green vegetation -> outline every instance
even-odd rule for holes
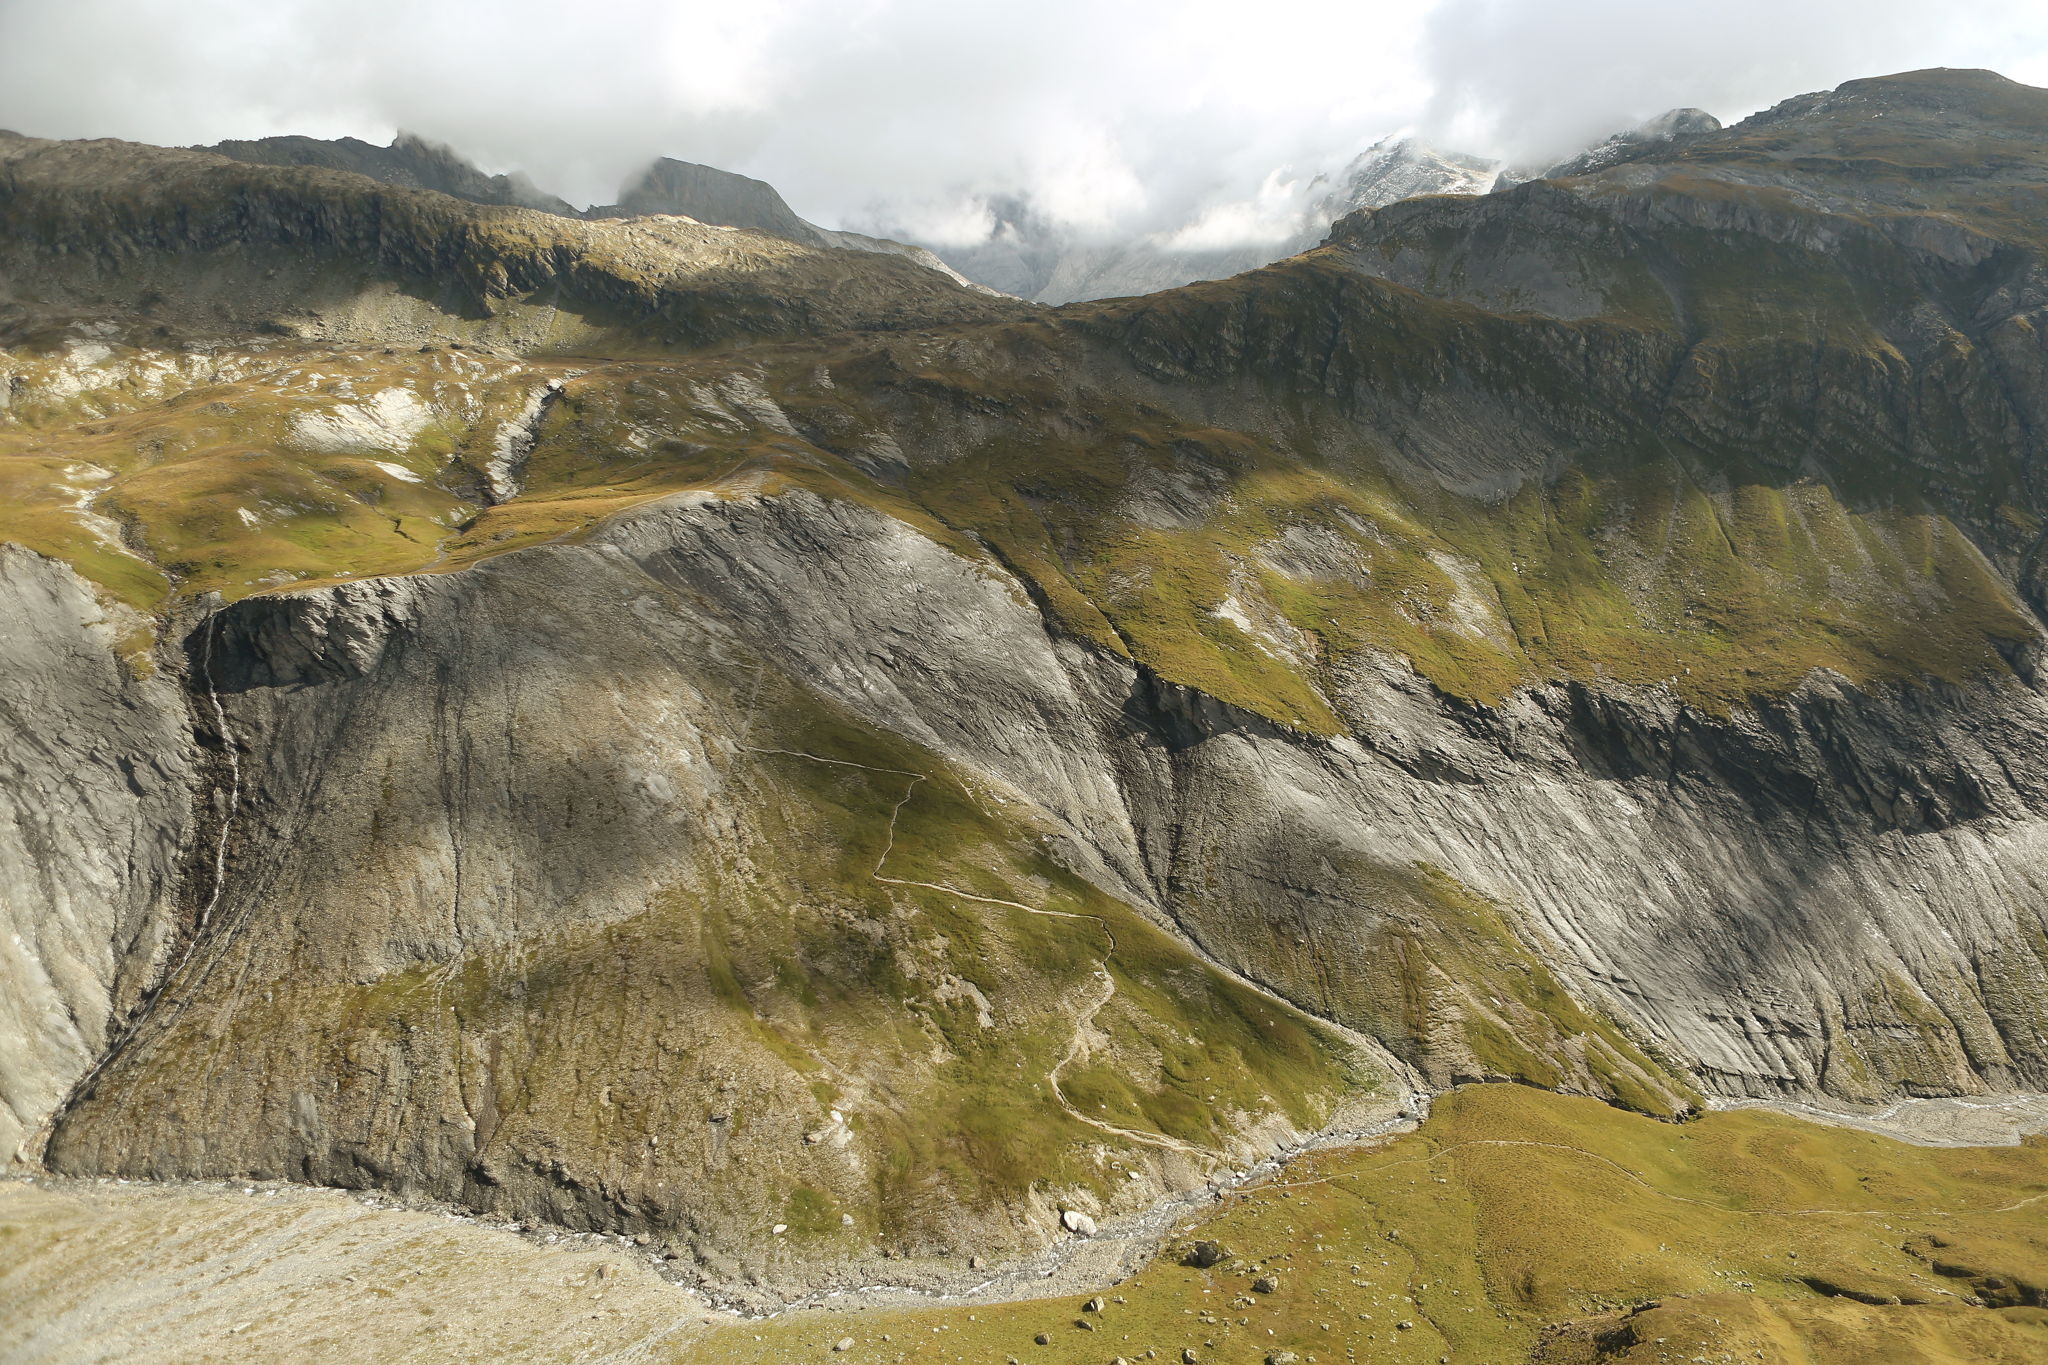
[[[87,577],[131,605],[152,611],[171,593],[218,592],[231,599],[268,588],[365,574],[414,572],[436,561],[444,539],[475,509],[464,468],[481,464],[498,433],[547,373],[450,351],[399,356],[388,350],[334,351],[289,347],[219,365],[229,378],[181,380],[152,403],[130,392],[138,377],[162,379],[159,353],[114,349],[100,367],[107,384],[56,406],[30,404],[0,431],[0,473],[19,493],[0,502],[0,535],[72,562]],[[63,392],[63,352],[15,352],[12,366],[29,379]],[[99,524],[65,512],[89,489]]]
[[[1512,924],[1503,909],[1437,868],[1386,866],[1337,848],[1300,849],[1293,866],[1318,869],[1314,912],[1293,917],[1255,901],[1258,886],[1190,851],[1184,879],[1189,888],[1178,910],[1202,942],[1232,959],[1258,963],[1265,978],[1288,996],[1377,1039],[1438,1087],[1471,1080],[1506,1080],[1601,1097],[1641,1112],[1666,1117],[1693,1112],[1703,1101],[1688,1083],[1628,1038],[1612,1021],[1576,1000],[1548,967],[1543,944]]]
[[[139,241],[204,274],[225,245],[283,273],[299,325],[435,318],[465,337],[518,338],[527,353],[309,343],[271,316],[237,347],[34,338],[0,354],[0,535],[67,561],[114,597],[150,612],[208,591],[232,598],[368,575],[459,571],[515,549],[573,540],[662,497],[815,495],[861,503],[1020,581],[1059,631],[1300,734],[1333,737],[1358,724],[1358,671],[1397,659],[1458,706],[1484,707],[1553,681],[1668,689],[1712,717],[1784,696],[1821,669],[1873,688],[1993,678],[2037,626],[2008,583],[2042,532],[2024,413],[2002,395],[2033,322],[1980,326],[1979,231],[2038,246],[2040,194],[1999,169],[2040,160],[2041,100],[1978,81],[1877,91],[1910,118],[1756,127],[1639,185],[1540,191],[1509,265],[1483,217],[1517,212],[1514,195],[1377,214],[1327,250],[1235,280],[1038,316],[956,295],[906,263],[834,259],[682,224],[592,225],[376,187],[350,177],[114,150],[106,177],[10,143],[8,242]],[[791,751],[733,756],[731,845],[679,853],[642,901],[504,941],[456,942],[451,959],[361,979],[285,947],[244,974],[267,985],[184,1005],[124,1102],[170,1111],[215,1100],[177,1088],[197,1067],[269,1047],[272,1077],[322,1076],[358,1122],[348,1150],[278,1157],[278,1171],[366,1181],[393,1167],[385,1078],[477,1144],[461,1196],[587,1223],[618,1215],[676,1229],[689,1191],[715,1186],[726,1248],[950,1249],[962,1208],[995,1223],[1056,1194],[1113,1206],[1120,1173],[1189,1146],[1220,1152],[1276,1119],[1311,1128],[1368,1078],[1328,1029],[1205,967],[1162,929],[1040,852],[1043,830],[925,752],[789,694],[762,727]],[[1331,857],[1330,902],[1350,933],[1308,949],[1212,868],[1186,894],[1190,923],[1296,997],[1384,1040],[1433,1078],[1508,1078],[1675,1116],[1699,1097],[1552,975],[1527,927],[1437,870]],[[1502,1327],[1473,1351],[1660,1293],[1718,1296],[1711,1228],[1689,1226],[1611,1266],[1487,1270],[1483,1247],[1464,1281]],[[1939,1080],[1941,1019],[1903,982],[1855,1003],[1875,1024],[1833,1051],[1832,1066]],[[1446,1105],[1636,1158],[1750,1118],[1670,1131],[1520,1096]],[[1838,1294],[1817,1305],[1789,1291],[1743,1317],[1759,1332],[1878,1331]],[[512,499],[492,505],[482,472],[544,382],[560,381]],[[400,876],[409,812],[386,799],[364,859],[362,904]],[[1475,1202],[1484,1161],[1554,1158],[1488,1146],[1445,1157],[1444,1186]],[[2013,143],[1943,124],[1958,90]],[[1556,1170],[1515,1168],[1532,1191],[1561,1188],[1572,1159]],[[1878,197],[1848,208],[1820,191],[1854,182]],[[1661,1177],[1706,1190],[1701,1168],[1665,1165]],[[1443,1213],[1389,1202],[1414,1227]]]
[[[1451,697],[1494,705],[1516,686],[1564,678],[1666,686],[1716,715],[1791,689],[1815,669],[1832,669],[1859,683],[1965,678],[2004,669],[1999,646],[2031,636],[2028,616],[1956,526],[1909,500],[1854,509],[1826,482],[1712,475],[1670,453],[1593,455],[1552,481],[1529,481],[1501,500],[1479,501],[1401,481],[1356,449],[1308,457],[1228,433],[1165,424],[1141,440],[1142,420],[1107,414],[1097,445],[1017,439],[936,467],[912,486],[922,501],[1027,574],[1070,630],[1141,658],[1164,676],[1305,731],[1328,734],[1342,727],[1331,708],[1345,662],[1367,651],[1401,656]]]
[[[721,357],[599,362],[571,381],[537,435],[521,497],[494,507],[474,501],[493,443],[536,384],[561,371],[444,351],[431,358],[284,348],[246,378],[187,389],[152,407],[112,389],[92,400],[111,415],[82,421],[77,401],[36,409],[0,437],[0,474],[19,487],[0,532],[72,562],[128,602],[153,608],[167,591],[239,593],[365,574],[458,569],[495,553],[584,535],[606,518],[676,491],[803,488],[872,505],[969,557],[992,556],[1024,579],[1063,628],[1177,681],[1310,734],[1341,732],[1345,671],[1367,655],[1399,656],[1450,697],[1492,705],[1518,687],[1562,678],[1671,687],[1700,709],[1723,715],[1829,668],[1860,684],[1965,679],[2005,668],[2001,651],[2033,628],[1976,543],[2024,543],[2036,522],[2005,465],[1970,486],[1966,533],[1898,454],[1860,450],[1866,435],[1816,430],[1808,396],[1791,391],[1737,429],[1602,434],[1557,469],[1480,498],[1440,489],[1388,453],[1377,429],[1278,377],[1240,398],[1245,424],[1236,430],[1090,384],[1085,330],[1106,327],[1104,308],[1065,331],[1037,323],[986,330],[978,361],[913,359],[909,343],[823,343],[755,354],[765,386]],[[1421,391],[1451,353],[1470,368],[1476,405],[1507,402],[1582,424],[1602,395],[1584,389],[1553,349],[1642,345],[1615,324],[1497,318],[1344,277],[1317,260],[1314,279],[1384,334],[1370,350],[1335,341],[1374,392]],[[1125,306],[1128,326],[1194,328],[1199,311],[1248,306],[1268,329],[1326,326],[1296,275],[1274,271]],[[392,391],[415,395],[421,416],[403,451],[310,450],[294,425]],[[1867,281],[1826,330],[1826,355],[1850,388],[1905,364],[1873,328],[1904,302]],[[1789,362],[1786,318],[1743,315],[1718,321],[1693,362],[1746,389]],[[1785,297],[1788,286],[1708,267],[1734,249],[1703,234],[1692,313]],[[127,528],[119,549],[69,514],[79,470],[98,480],[95,508]],[[1831,477],[1778,453],[1797,437],[1841,450]],[[882,439],[909,455],[895,472],[860,453]],[[1828,278],[1895,281],[1876,267]],[[1769,258],[1798,277],[1822,268]]]
[[[1219,1365],[1253,1365],[1282,1350],[1323,1362],[1544,1362],[1762,1359],[1848,1365],[1877,1360],[2022,1364],[2048,1350],[2048,1222],[2048,1141],[2010,1148],[1929,1149],[1754,1111],[1717,1113],[1677,1126],[1522,1087],[1488,1085],[1442,1097],[1422,1131],[1375,1148],[1332,1151],[1296,1161],[1280,1177],[1229,1196],[1221,1209],[1184,1228],[1151,1266],[1114,1288],[1100,1313],[1085,1311],[1082,1296],[982,1306],[809,1315],[724,1330],[695,1349],[740,1363],[809,1357],[852,1335],[852,1363],[1007,1360],[1096,1365],[1112,1356],[1177,1362],[1186,1348]],[[1216,1240],[1233,1255],[1209,1271],[1180,1264],[1179,1249],[1195,1238]],[[1278,1288],[1254,1293],[1253,1280],[1269,1274]]]

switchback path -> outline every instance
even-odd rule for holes
[[[1205,1163],[1220,1162],[1223,1155],[1166,1135],[1125,1128],[1085,1114],[1070,1102],[1060,1086],[1060,1074],[1072,1063],[1088,1053],[1093,1022],[1116,995],[1117,985],[1108,965],[1119,947],[1112,926],[1098,915],[1052,910],[998,897],[984,896],[944,884],[890,876],[883,871],[893,851],[900,814],[928,777],[922,773],[884,768],[792,750],[748,745],[752,752],[785,756],[908,779],[904,792],[891,809],[884,845],[870,874],[872,880],[889,885],[930,890],[973,903],[1010,909],[1044,917],[1094,922],[1106,937],[1107,949],[1094,974],[1102,992],[1076,1016],[1073,1036],[1065,1053],[1045,1075],[1055,1102],[1073,1119],[1096,1129],[1137,1143],[1180,1152]]]

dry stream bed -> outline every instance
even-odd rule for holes
[[[1356,1360],[1477,1361],[1635,1359],[1631,1338],[1655,1358],[1689,1338],[1704,1359],[1900,1358],[2023,1361],[2047,1350],[2048,1144],[2048,1099],[2031,1096],[1913,1102],[1825,1126],[1755,1106],[1729,1106],[1679,1126],[1525,1088],[1494,1085],[1443,1096],[1420,1129],[1390,1113],[1112,1225],[991,1272],[905,1261],[902,1283],[819,1295],[771,1317],[745,1316],[674,1280],[657,1256],[620,1239],[515,1228],[442,1208],[404,1207],[383,1196],[274,1184],[35,1180],[0,1185],[0,1311],[14,1327],[8,1361],[780,1361],[1173,1361]],[[1211,1268],[1183,1263],[1195,1238],[1216,1240],[1230,1255]]]

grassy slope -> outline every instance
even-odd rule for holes
[[[1367,649],[1402,656],[1449,696],[1492,705],[1517,686],[1565,677],[1672,686],[1691,703],[1716,714],[1794,687],[1815,668],[1830,668],[1862,683],[1933,676],[1956,680],[2003,668],[1999,644],[2030,638],[2028,618],[1970,542],[1947,518],[1908,501],[1853,510],[1821,480],[1711,479],[1671,456],[1597,465],[1488,503],[1403,483],[1370,462],[1304,460],[1226,433],[1179,429],[1157,444],[1131,445],[1115,424],[1093,450],[1023,442],[935,469],[914,487],[927,506],[1000,549],[1009,563],[1032,575],[1075,633],[1102,639],[1106,620],[1118,642],[1169,678],[1307,731],[1334,732],[1324,668]],[[1145,475],[1167,479],[1193,446],[1215,471],[1204,509],[1185,526],[1149,527],[1130,516],[1127,500]],[[1302,571],[1287,563],[1291,530],[1337,542],[1336,568]],[[1273,634],[1252,635],[1217,612],[1229,597],[1263,599]]]
[[[1116,652],[1131,651],[1168,677],[1307,731],[1335,732],[1327,669],[1366,649],[1403,655],[1450,696],[1491,704],[1518,685],[1562,676],[1672,685],[1714,712],[1790,688],[1817,666],[1863,681],[1970,674],[2001,668],[1998,644],[2028,635],[2025,617],[1970,543],[1947,519],[1910,499],[1853,508],[1825,481],[1744,476],[1707,478],[1675,457],[1603,461],[1489,503],[1404,483],[1361,451],[1332,456],[1137,410],[1096,414],[1076,437],[1062,410],[1024,420],[963,458],[919,469],[898,493],[815,444],[766,428],[717,429],[674,393],[710,364],[610,365],[575,381],[542,435],[523,498],[486,509],[446,473],[451,457],[481,464],[497,431],[549,369],[492,362],[475,376],[438,374],[444,360],[345,353],[306,357],[263,378],[206,387],[136,411],[0,432],[0,474],[11,486],[0,534],[68,561],[132,605],[156,607],[169,587],[237,596],[279,583],[447,566],[586,530],[606,515],[725,474],[766,471],[881,506],[973,554],[978,540],[1033,580],[1067,628]],[[394,387],[419,394],[432,420],[403,448],[316,452],[294,444],[288,423]],[[1189,487],[1194,507],[1175,524],[1150,524],[1132,509],[1155,487]],[[95,536],[73,510],[86,478],[100,491],[95,510],[128,525],[127,549]],[[859,420],[837,394],[803,409],[807,419]],[[1272,629],[1252,634],[1218,610],[1234,598]],[[1317,565],[1288,554],[1288,538],[1306,533],[1324,542]]]
[[[815,1316],[728,1330],[705,1345],[733,1363],[807,1358],[843,1335],[856,1339],[850,1362],[1101,1362],[1114,1356],[1175,1362],[1189,1348],[1204,1362],[1250,1365],[1279,1350],[1317,1361],[1503,1362],[1530,1356],[1553,1365],[1603,1360],[2024,1362],[2048,1353],[2048,1311],[2020,1304],[2048,1297],[2048,1234],[2039,1203],[2010,1207],[2048,1194],[2048,1141],[1993,1149],[1925,1149],[1754,1111],[1714,1114],[1678,1127],[1518,1086],[1471,1089],[1443,1098],[1422,1131],[1375,1149],[1327,1152],[1291,1165],[1280,1180],[1235,1194],[1092,1314],[1079,1297],[990,1306]],[[1195,1237],[1218,1240],[1233,1258],[1207,1272],[1180,1264],[1174,1249]],[[1275,1276],[1277,1292],[1252,1292],[1254,1279]]]
[[[69,562],[116,596],[148,611],[172,594],[218,592],[230,600],[269,587],[335,575],[411,572],[432,561],[456,526],[479,510],[454,459],[480,466],[498,433],[551,370],[453,351],[336,350],[290,346],[241,356],[220,378],[204,374],[136,394],[120,381],[151,370],[152,353],[122,348],[103,369],[107,384],[54,402],[19,405],[0,429],[0,473],[17,493],[0,504],[0,535]],[[62,353],[24,349],[6,357],[14,374],[62,394],[50,381],[62,364]],[[406,421],[385,430],[346,425],[391,393],[404,396]],[[98,535],[74,511],[78,488],[96,493],[92,511],[109,522]]]

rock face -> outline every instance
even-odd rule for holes
[[[1017,1245],[1034,1180],[1091,1181],[1067,1130],[1115,1141],[1152,1103],[1187,1109],[1193,1093],[1236,1096],[1189,1132],[1127,1143],[1136,1159],[1180,1161],[1215,1144],[1246,1159],[1279,1134],[1311,1128],[1357,1077],[1341,1039],[1283,1006],[1205,970],[1159,929],[1033,850],[1047,841],[1082,866],[1132,865],[1130,842],[1099,854],[1074,826],[1116,800],[1091,713],[1035,614],[1010,585],[871,511],[795,493],[768,502],[697,496],[648,508],[593,543],[508,556],[478,570],[247,600],[221,617],[209,664],[242,784],[228,844],[232,875],[212,922],[131,1041],[70,1112],[48,1154],[55,1167],[190,1175],[223,1167],[343,1186],[388,1186],[579,1227],[653,1232],[725,1275],[746,1264],[785,1287],[882,1246]],[[901,671],[859,679],[840,664],[916,639]],[[804,1260],[764,1264],[765,1208]],[[812,667],[849,685],[845,698],[792,685]],[[1229,1040],[1215,1061],[1189,1050],[1191,1033]],[[960,708],[960,684],[983,690],[987,705]],[[1063,1113],[1083,1093],[1096,1113]]]
[[[0,618],[7,646],[0,656],[0,928],[0,1157],[8,1167],[34,1161],[42,1127],[114,1039],[127,1010],[138,1002],[174,937],[189,843],[200,825],[190,804],[199,760],[188,738],[185,697],[165,678],[133,676],[141,619],[100,602],[70,568],[11,546],[0,546]]]
[[[657,1239],[717,1280],[787,1291],[858,1274],[869,1258],[1036,1246],[1256,1159],[1347,1112],[1464,1080],[1518,1080],[1673,1115],[1711,1095],[1855,1102],[2048,1086],[2048,722],[2041,567],[2048,392],[2039,222],[2008,210],[2048,182],[2048,96],[1967,74],[1923,73],[1822,95],[1574,178],[1352,213],[1322,248],[1269,270],[1134,300],[1031,313],[898,272],[905,296],[834,295],[808,247],[730,232],[796,263],[749,347],[714,329],[560,359],[243,340],[193,367],[146,361],[124,322],[11,351],[8,537],[55,547],[105,591],[173,605],[153,681],[122,672],[72,571],[16,556],[8,791],[23,791],[0,854],[19,934],[24,1071],[5,1080],[18,1133],[60,1106],[43,1157],[57,1171],[158,1177],[247,1175],[410,1191],[516,1217]],[[13,260],[46,261],[45,224],[86,221],[52,168],[81,151],[12,145]],[[263,171],[278,194],[344,193],[313,234],[335,261],[386,260],[345,227],[359,177]],[[107,229],[121,253],[199,251],[165,193]],[[694,296],[697,257],[658,259],[664,309]],[[50,267],[63,288],[135,289],[106,264]],[[1997,139],[2003,161],[1954,169],[1957,138]],[[270,248],[314,252],[296,227],[254,230]]]

